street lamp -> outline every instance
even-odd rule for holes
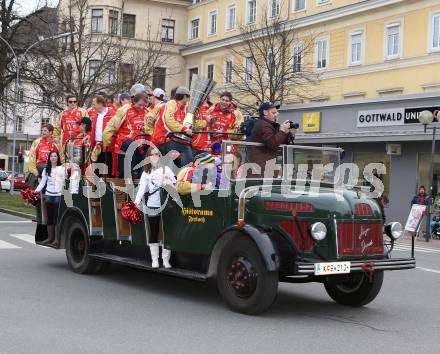
[[[38,41],[34,43],[27,48],[22,55],[18,56],[10,44],[0,35],[0,39],[5,43],[12,53],[14,57],[16,69],[15,90],[15,102],[13,110],[13,145],[12,152],[13,150],[12,163],[12,171],[13,175],[11,180],[11,184],[10,193],[13,194],[14,186],[15,160],[16,138],[16,125],[18,104],[19,100],[20,84],[20,69],[23,61],[30,49],[43,42],[51,40],[63,38],[68,36],[77,34],[79,32],[68,32],[45,38],[42,36],[38,36]],[[6,119],[5,122],[6,125]]]
[[[435,152],[436,136],[437,125],[427,126],[432,123],[434,119],[434,116],[432,112],[427,110],[425,110],[420,113],[419,118],[419,122],[423,124],[425,134],[428,130],[432,130],[432,146],[430,167],[429,174],[429,187],[428,192],[431,198],[431,201],[433,201],[433,173]],[[425,238],[426,242],[429,242],[431,230],[430,231],[431,209],[431,202],[427,207],[427,220]]]

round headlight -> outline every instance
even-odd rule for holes
[[[394,222],[387,224],[385,228],[385,232],[388,236],[394,240],[396,240],[403,236],[404,231],[403,228],[402,224],[398,222]]]
[[[325,238],[327,233],[327,229],[325,225],[321,222],[317,222],[317,223],[312,224],[310,230],[312,236],[316,241],[320,241],[324,239]]]

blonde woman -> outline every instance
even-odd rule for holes
[[[171,169],[167,166],[161,166],[160,161],[160,151],[155,147],[150,146],[147,151],[147,155],[149,159],[149,163],[144,166],[144,170],[141,176],[139,187],[135,200],[135,204],[142,210],[141,206],[141,202],[144,195],[149,198],[146,201],[147,210],[146,214],[149,226],[149,247],[151,255],[152,264],[152,268],[159,268],[159,248],[158,237],[160,229],[161,215],[161,209],[160,190],[164,185],[177,183],[175,177]],[[171,252],[163,247],[162,252],[162,260],[164,268],[171,268],[170,260]]]

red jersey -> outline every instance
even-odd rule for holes
[[[147,112],[146,107],[139,111],[135,107],[133,103],[122,119],[120,123],[116,138],[115,148],[115,152],[120,152],[123,142],[128,139],[134,140],[136,135],[145,134],[145,116]],[[146,137],[140,137],[140,139],[144,139]]]
[[[195,134],[193,137],[192,141],[192,145],[195,149],[208,151],[211,147],[211,141],[210,134]],[[208,116],[207,112],[210,107],[208,104],[204,104],[199,108],[198,113],[200,119],[205,121],[207,123],[205,129],[204,127],[203,131],[208,131],[209,129]]]
[[[236,117],[234,113],[233,107],[226,112],[221,111],[220,107],[218,104],[210,115],[212,119],[211,122],[212,130],[215,131],[227,132],[229,130],[233,127],[236,120]],[[226,134],[218,135],[215,140],[222,140],[227,138]]]
[[[39,139],[37,140],[39,140],[35,148],[35,156],[37,165],[42,164],[46,164],[48,159],[49,155],[50,152],[55,151],[59,152],[59,149],[52,138],[48,139],[47,139],[43,137]]]
[[[79,107],[72,111],[65,109],[61,114],[59,122],[59,128],[62,132],[62,144],[63,146],[70,137],[75,138],[79,133],[79,124],[78,124],[82,117],[87,116],[87,113]]]
[[[178,101],[172,100],[165,104],[160,107],[159,113],[159,117],[156,122],[156,123],[152,137],[152,142],[156,145],[160,145],[165,143],[167,134],[171,132],[185,132],[188,128],[183,125],[183,121],[186,115],[186,105]]]

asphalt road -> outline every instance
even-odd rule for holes
[[[279,295],[271,309],[263,315],[254,317],[233,313],[226,308],[213,285],[195,283],[122,267],[115,267],[109,272],[99,275],[79,275],[69,271],[64,251],[44,248],[31,243],[35,225],[26,220],[0,213],[0,353],[254,353],[439,353],[440,330],[440,250],[420,249],[416,254],[419,270],[386,272],[383,288],[376,300],[364,308],[349,308],[333,303],[320,284],[280,284]],[[409,254],[402,245],[394,256]]]

